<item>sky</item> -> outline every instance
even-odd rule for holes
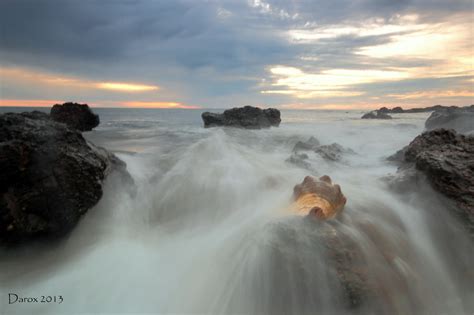
[[[464,106],[474,104],[474,1],[468,0],[185,0],[0,0],[0,106],[49,106],[67,101],[75,101],[99,107],[221,108],[249,105],[285,109],[373,109],[383,106],[421,107],[439,104]]]

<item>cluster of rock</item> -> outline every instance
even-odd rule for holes
[[[233,127],[237,127],[251,129],[255,129],[268,128],[272,126],[278,127],[281,121],[279,110],[273,108],[263,109],[257,107],[247,106],[238,108],[234,108],[226,110],[222,113],[203,112],[201,116],[204,122],[204,127],[228,126]]]
[[[435,105],[430,107],[420,108],[404,109],[401,107],[395,107],[391,109],[384,107],[378,109],[364,114],[361,118],[364,119],[393,119],[389,114],[412,113],[433,112],[427,122],[425,127],[429,130],[437,128],[452,128],[462,132],[466,130],[473,130],[474,118],[474,105],[464,107]]]
[[[126,171],[126,164],[104,149],[95,146],[84,139],[80,131],[85,125],[81,125],[79,130],[72,127],[79,121],[86,121],[90,116],[82,104],[78,107],[69,103],[65,107],[54,106],[55,117],[62,117],[63,123],[57,122],[48,114],[41,112],[8,113],[0,115],[0,167],[2,171],[0,182],[0,244],[12,244],[44,238],[55,238],[70,232],[85,213],[99,201],[102,195],[102,183],[106,176],[114,169],[119,171],[131,181],[130,175]],[[71,116],[71,120],[63,119]],[[67,114],[62,114],[63,109]],[[73,108],[79,108],[76,112]]]
[[[401,163],[396,175],[390,179],[390,183],[393,188],[400,189],[409,185],[420,173],[424,175],[434,189],[455,203],[455,207],[449,207],[461,220],[474,237],[474,137],[457,133],[453,130],[445,129],[437,129],[425,132],[417,137],[406,147],[388,159]]]
[[[390,109],[386,107],[382,107],[377,110],[378,111],[384,113],[416,113],[427,112],[431,112],[439,110],[456,109],[465,109],[470,107],[445,106],[441,105],[433,105],[435,106],[431,106],[422,108],[418,108],[404,109],[401,107],[394,107]],[[473,108],[474,105],[469,106]]]
[[[315,137],[311,137],[306,141],[299,141],[293,146],[292,154],[286,161],[301,167],[311,170],[311,165],[308,161],[310,157],[308,154],[314,154],[319,156],[326,160],[335,162],[339,162],[343,160],[344,155],[351,154],[356,154],[352,149],[346,148],[337,143],[333,143],[328,145],[321,145],[319,141]]]
[[[365,114],[360,118],[364,119],[392,119],[392,117],[385,112],[384,112],[380,110],[374,110],[376,111],[372,111]]]

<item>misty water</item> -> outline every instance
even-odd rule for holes
[[[0,288],[2,298],[13,292],[21,296],[61,295],[65,300],[60,304],[17,304],[13,308],[5,298],[0,301],[0,314],[152,313],[165,314],[352,314],[472,314],[474,310],[473,245],[467,234],[444,207],[444,200],[421,180],[417,191],[400,194],[390,190],[382,177],[396,172],[397,166],[384,160],[422,132],[428,113],[394,115],[394,120],[360,120],[361,111],[283,111],[281,127],[262,130],[249,130],[226,128],[203,128],[199,110],[160,110],[96,109],[102,121],[96,130],[83,134],[87,139],[114,152],[125,161],[136,186],[134,190],[112,175],[107,179],[102,200],[84,216],[79,225],[66,239],[54,244],[41,244],[0,253]],[[334,273],[334,268],[317,230],[329,228],[352,239],[362,254],[371,279],[379,290],[360,308],[348,310],[345,292]],[[307,175],[327,175],[339,184],[348,200],[341,220],[333,223],[316,223],[286,211],[292,200],[293,187]],[[287,162],[296,141],[306,140],[313,135],[323,144],[338,143],[356,152],[337,162],[311,158],[312,172]]]

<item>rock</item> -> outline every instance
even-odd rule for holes
[[[295,145],[293,149],[293,152],[304,151],[312,151],[316,149],[320,144],[318,140],[314,137],[310,137],[306,142],[300,141],[298,141]]]
[[[257,107],[247,106],[239,108],[234,108],[226,110],[221,114],[205,112],[201,115],[204,122],[204,127],[227,126],[255,129],[268,128],[272,126],[278,127],[281,121],[280,111],[273,108],[263,109],[263,110]]]
[[[124,163],[104,149],[88,144],[79,131],[71,129],[67,125],[53,121],[47,114],[39,112],[30,113],[8,113],[0,115],[0,166],[2,174],[0,182],[0,244],[15,244],[20,242],[43,238],[56,238],[71,231],[85,213],[99,201],[102,195],[102,182],[113,168],[126,172]]]
[[[364,257],[361,245],[356,243],[350,236],[343,233],[336,226],[332,226],[328,221],[318,226],[318,232],[326,250],[326,255],[328,262],[330,272],[338,281],[345,295],[346,307],[351,310],[355,310],[369,303],[375,296],[374,284],[369,281],[370,277],[370,271]]]
[[[67,124],[69,126],[74,129],[81,131],[89,131],[99,125],[100,121],[99,116],[93,113],[87,104],[81,104],[68,102],[61,105],[57,104],[52,107],[50,112],[51,118],[55,121]]]
[[[431,131],[425,132],[414,139],[404,150],[403,163],[396,174],[397,180],[407,177],[406,173],[415,169],[425,175],[428,181],[434,189],[453,201],[457,206],[453,208],[454,213],[464,224],[474,237],[474,137],[456,133],[455,130],[437,129]],[[412,174],[407,178],[413,178]]]
[[[356,154],[353,150],[345,148],[340,145],[336,143],[332,143],[331,145],[322,145],[317,147],[314,151],[318,154],[325,159],[332,161],[341,161],[343,154]]]
[[[396,175],[389,175],[383,178],[383,179],[388,185],[390,189],[399,193],[408,193],[415,190],[420,181],[420,175],[418,171],[413,167],[407,167],[401,168],[398,170]]]
[[[365,119],[392,119],[392,117],[386,113],[379,111],[372,111],[370,112],[365,114],[360,118]]]
[[[425,128],[428,130],[432,130],[438,128],[446,128],[453,129],[459,132],[464,133],[474,132],[474,106],[463,108],[452,108],[437,110],[431,113],[431,114],[425,123]]]
[[[293,195],[295,202],[291,207],[291,211],[301,214],[313,216],[322,219],[326,219],[334,217],[343,209],[346,202],[346,198],[342,193],[339,185],[333,185],[330,177],[325,175],[317,179],[310,176],[306,176],[301,184],[295,186]]]
[[[307,154],[304,153],[300,154],[299,154],[295,152],[286,160],[286,162],[294,164],[302,168],[304,168],[310,170],[312,169],[310,163],[306,161],[309,158]]]
[[[328,145],[320,145],[319,141],[315,137],[311,137],[306,141],[298,141],[293,148],[293,152],[291,156],[286,161],[290,163],[294,164],[305,169],[313,171],[311,164],[306,160],[310,159],[308,154],[312,154],[313,159],[318,155],[323,158],[330,161],[335,161],[340,162],[345,154],[356,154],[353,150],[344,147],[336,143]],[[301,154],[302,151],[306,153]]]
[[[422,108],[418,108],[404,109],[401,107],[395,107],[391,109],[389,109],[386,107],[382,107],[376,111],[383,113],[414,113],[431,112],[440,110],[461,109],[467,109],[471,108],[471,110],[474,106],[474,105],[463,107],[452,106],[434,105],[436,106],[431,106]]]
[[[392,108],[390,112],[393,113],[403,113],[404,111],[402,107],[395,107],[393,108]]]

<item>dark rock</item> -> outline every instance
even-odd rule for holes
[[[263,110],[257,107],[247,106],[239,108],[234,108],[226,110],[221,114],[205,112],[201,115],[204,122],[204,127],[227,126],[238,127],[252,129],[268,128],[272,126],[278,127],[281,121],[280,111],[273,108],[263,109]]]
[[[64,123],[74,129],[82,131],[89,131],[99,125],[100,121],[99,116],[93,113],[87,104],[81,104],[68,102],[61,105],[57,104],[52,107],[50,113],[52,119],[58,122]]]
[[[325,159],[332,161],[340,161],[342,158],[344,154],[356,154],[353,150],[346,148],[336,143],[333,143],[329,145],[322,145],[316,148],[314,151],[318,154]]]
[[[391,111],[386,107],[382,107],[376,112],[383,113],[388,113]]]
[[[392,117],[386,113],[379,111],[372,111],[370,112],[365,114],[360,118],[365,119],[392,119]]]
[[[452,108],[437,110],[433,112],[425,122],[425,128],[428,130],[432,130],[438,128],[445,128],[454,129],[459,132],[466,133],[474,131],[474,107],[470,107],[462,108]]]
[[[391,162],[401,163],[405,161],[405,153],[408,148],[408,146],[405,147],[398,151],[394,154],[385,159]]]
[[[390,112],[393,113],[403,113],[404,111],[402,107],[395,107],[393,108],[392,108]]]
[[[399,178],[394,180],[399,181],[408,176],[405,174],[415,169],[425,175],[428,181],[434,189],[446,197],[455,202],[456,207],[452,208],[456,216],[458,216],[474,237],[474,137],[458,134],[453,130],[437,129],[431,131],[425,132],[414,139],[404,151],[403,163],[396,174]],[[413,177],[411,174],[408,178]]]
[[[124,163],[104,149],[88,144],[79,131],[70,128],[64,124],[53,121],[47,114],[39,112],[17,114],[9,113],[0,115],[0,167],[2,175],[0,182],[0,243],[11,244],[41,238],[56,238],[69,232],[77,223],[81,216],[97,203],[102,195],[102,182],[113,168],[126,172]]]

